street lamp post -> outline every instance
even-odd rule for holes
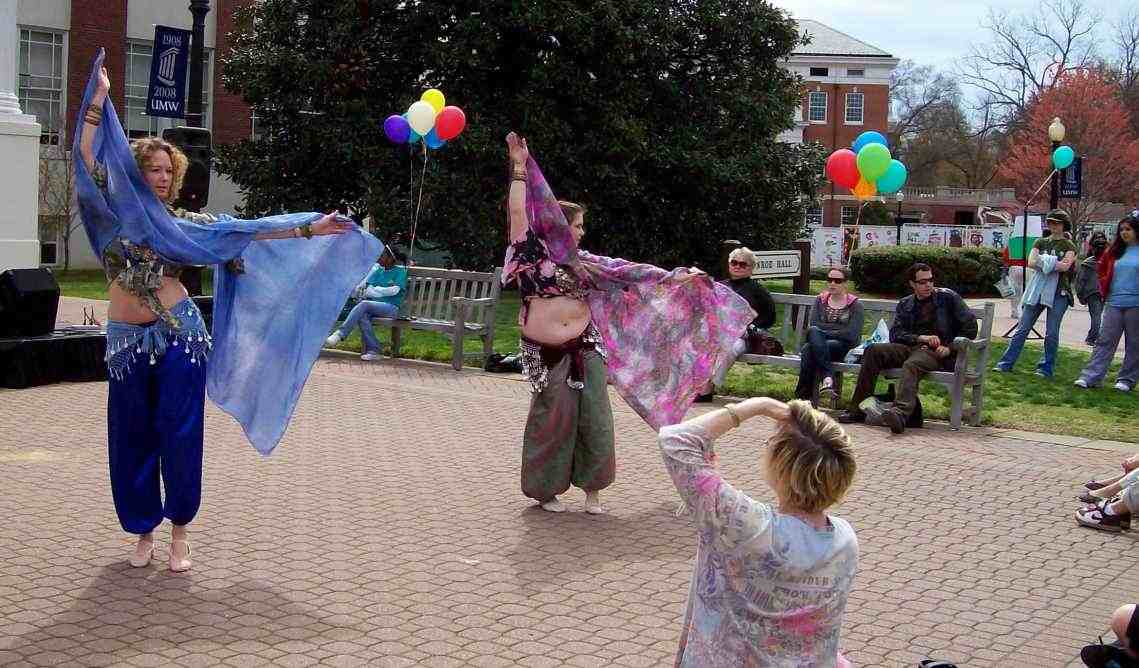
[[[189,10],[193,17],[191,56],[189,78],[189,87],[187,104],[186,125],[192,127],[203,127],[202,103],[203,93],[204,47],[205,22],[206,16],[210,10],[210,0],[190,0]]]
[[[1048,133],[1050,141],[1053,154],[1063,141],[1065,136],[1066,130],[1059,117],[1055,117],[1048,128]],[[1050,210],[1058,208],[1059,190],[1059,174],[1058,170],[1053,170],[1050,183]]]
[[[895,219],[896,229],[897,233],[896,238],[896,245],[900,246],[902,238],[902,205],[904,198],[904,193],[900,190],[896,193],[895,197],[897,204],[897,209]]]

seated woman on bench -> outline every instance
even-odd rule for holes
[[[364,346],[361,361],[372,361],[378,359],[381,347],[372,327],[372,318],[381,318],[392,319],[396,317],[406,290],[408,271],[406,266],[396,264],[396,258],[390,247],[385,247],[368,276],[356,287],[356,293],[361,300],[352,309],[343,324],[326,338],[326,345],[335,346],[350,334],[353,328],[359,326]]]

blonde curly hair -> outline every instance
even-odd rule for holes
[[[853,482],[857,469],[853,448],[849,437],[838,423],[805,401],[796,400],[788,403],[790,419],[780,424],[779,429],[768,441],[767,462],[781,497],[790,507],[809,512],[820,512],[842,500]]]
[[[131,141],[131,150],[139,170],[144,174],[152,155],[159,151],[165,151],[170,158],[174,173],[166,201],[167,203],[177,201],[188,166],[188,157],[176,146],[159,137],[147,137]]]

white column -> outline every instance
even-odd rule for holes
[[[17,93],[17,52],[18,47],[17,0],[0,0],[0,202],[4,202],[0,209],[0,269],[38,267],[39,263],[39,237],[38,233],[40,129],[35,117],[23,114],[20,108]]]

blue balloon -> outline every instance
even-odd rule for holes
[[[439,138],[436,133],[436,129],[432,128],[427,135],[424,136],[424,141],[428,148],[433,149],[437,149],[446,144],[446,141]]]
[[[856,139],[852,148],[854,153],[858,154],[862,148],[869,144],[878,143],[888,147],[887,140],[881,133],[874,131],[867,131],[860,134]]]
[[[895,193],[903,187],[906,181],[908,175],[907,170],[903,163],[895,159],[890,162],[885,174],[876,181],[877,190],[880,194],[887,195]]]

